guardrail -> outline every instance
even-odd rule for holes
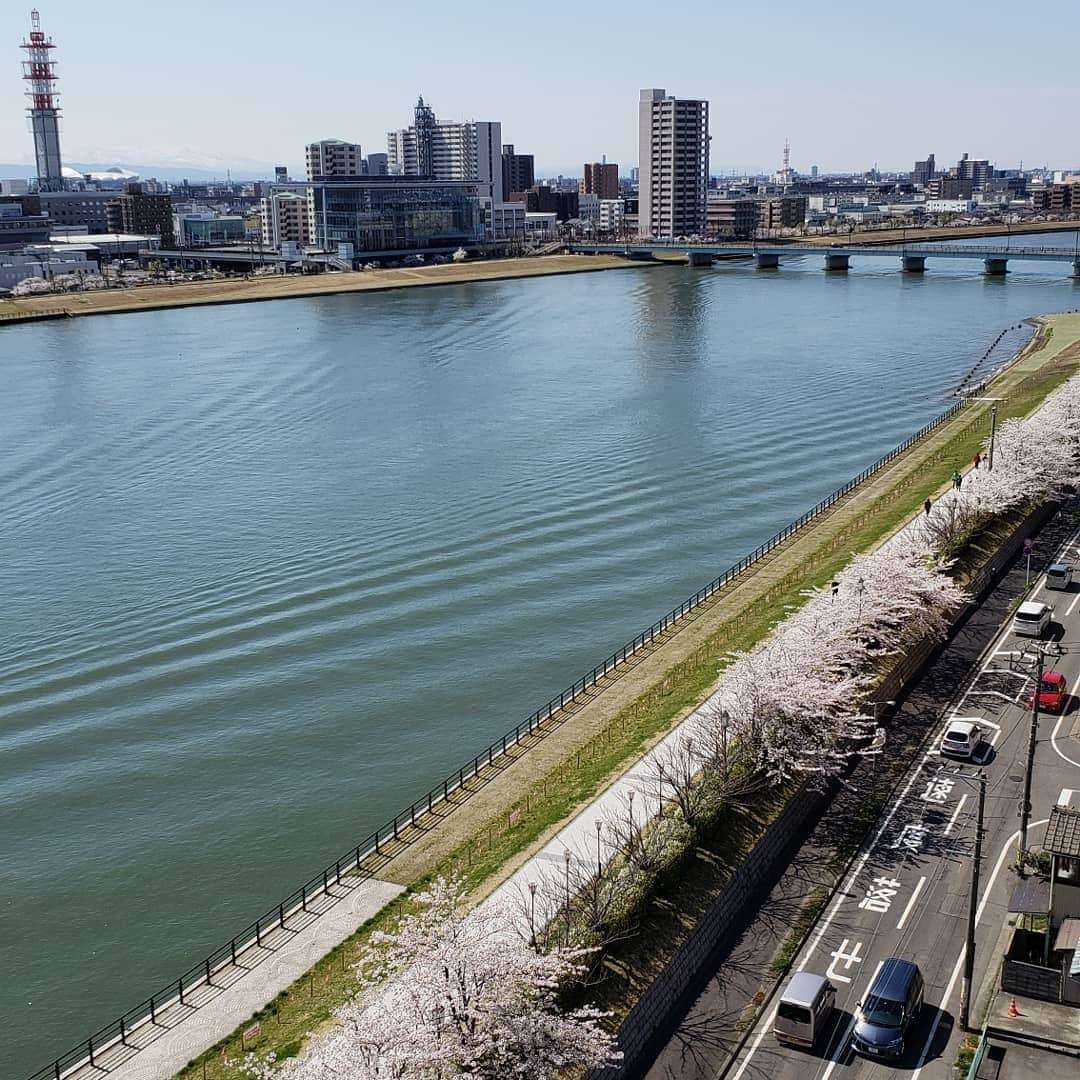
[[[277,928],[284,928],[290,917],[307,909],[308,902],[341,883],[343,876],[371,876],[372,871],[363,865],[368,858],[379,854],[421,815],[429,812],[515,746],[541,728],[548,721],[700,605],[924,437],[965,408],[967,400],[960,400],[738,561],[615,652],[418,799],[213,952],[169,984],[27,1078],[33,1080],[58,1080],[86,1064],[96,1068],[96,1058],[147,1024],[155,1024],[157,1016],[178,1003],[185,1004],[185,996],[200,986],[212,986],[215,973],[233,965],[245,949],[262,944],[262,937]]]
[[[66,316],[70,313],[65,309],[44,309],[40,310],[5,312],[0,312],[0,321],[25,321],[37,318],[53,318]]]

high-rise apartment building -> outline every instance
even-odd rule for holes
[[[641,90],[639,105],[639,235],[661,238],[705,232],[709,150],[708,101],[668,97],[665,90],[653,88]]]
[[[958,179],[971,181],[973,190],[980,191],[985,187],[987,181],[993,177],[995,171],[987,159],[970,159],[968,154],[964,152],[954,171]]]
[[[275,192],[261,201],[261,220],[263,245],[280,251],[282,243],[296,243],[302,248],[312,243],[311,212],[308,198],[300,192]]]
[[[504,144],[502,148],[502,181],[504,198],[509,199],[512,193],[522,193],[535,186],[535,171],[534,156],[530,154],[516,154],[514,144]]]
[[[912,174],[912,182],[916,187],[924,188],[928,185],[929,181],[935,178],[936,174],[936,170],[935,155],[931,152],[925,160],[915,162]]]
[[[595,194],[601,199],[616,199],[619,195],[619,181],[618,164],[605,162],[586,163],[583,167],[583,177],[579,189],[581,194]]]
[[[174,243],[172,198],[169,194],[145,192],[140,183],[131,183],[126,186],[124,191],[107,204],[106,215],[108,232],[160,236],[161,247],[170,248]]]
[[[306,148],[306,179],[311,180],[319,176],[359,176],[362,172],[362,157],[360,145],[336,139],[330,139],[308,144]]]
[[[478,182],[480,195],[500,204],[504,198],[502,163],[501,122],[472,121],[439,124],[431,107],[420,98],[416,107],[414,124],[408,128],[388,133],[388,167],[391,174],[432,178],[437,180]]]

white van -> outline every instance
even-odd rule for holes
[[[773,1032],[778,1041],[804,1047],[812,1048],[823,1030],[828,1027],[835,1004],[836,989],[825,977],[807,972],[798,972],[792,978],[778,1003]]]
[[[1035,601],[1028,601],[1020,604],[1017,609],[1012,622],[1011,633],[1022,636],[1041,637],[1049,626],[1052,612],[1051,608],[1046,604]]]
[[[1046,573],[1046,589],[1068,590],[1072,581],[1072,569],[1068,564],[1057,563],[1050,566]]]

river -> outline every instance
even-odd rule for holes
[[[163,985],[628,638],[947,406],[949,392],[1002,329],[1033,313],[1080,307],[1068,264],[1012,263],[1008,280],[983,279],[979,262],[932,260],[926,277],[899,275],[891,259],[854,259],[849,275],[827,274],[809,257],[770,273],[731,263],[709,270],[672,267],[79,319],[0,328],[0,917],[0,1015],[5,1019],[3,1075],[18,1079]],[[1037,237],[1039,246],[1073,246],[1071,236]],[[1024,336],[1016,331],[1002,343],[999,360]]]

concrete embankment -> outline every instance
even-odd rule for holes
[[[638,269],[649,264],[634,263],[619,257],[567,255],[551,255],[421,267],[299,276],[261,276],[257,278],[142,286],[51,295],[0,302],[0,326],[42,319],[149,311],[182,307],[260,302],[269,300],[393,290],[404,288],[429,287],[621,269]]]
[[[988,430],[990,402],[973,402],[873,475],[617,667],[536,731],[484,766],[429,813],[418,813],[363,868],[367,877],[410,888],[435,873],[460,872],[479,898],[486,895],[536,852],[707,696],[724,655],[757,642],[806,588],[826,581],[858,551],[870,549],[916,513],[924,498],[946,484],[952,469],[969,460]],[[267,998],[253,1046],[261,1052],[290,1050],[343,1000],[353,982],[346,963],[366,936],[363,930],[272,1001]],[[1000,420],[1027,413],[1076,368],[1080,355],[1080,316],[1055,317],[1019,360],[993,384]],[[173,1031],[188,1058],[199,1060],[185,1077],[228,1077],[221,1050],[233,1058],[241,1052],[251,999],[237,996],[236,1032],[217,1044],[198,1022],[197,1007]],[[251,967],[242,955],[236,965],[223,965],[199,999],[201,1007],[244,981]],[[109,1066],[121,1078],[167,1075],[142,1071],[138,1063],[143,1054],[121,1042],[122,1061]],[[273,962],[272,947],[259,943],[259,952],[272,954],[260,962]]]

